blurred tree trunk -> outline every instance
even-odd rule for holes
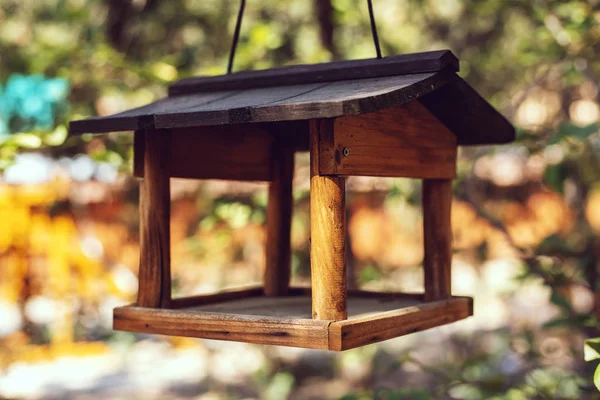
[[[107,39],[117,50],[126,53],[130,46],[133,39],[130,29],[135,22],[136,18],[143,14],[149,13],[157,9],[160,0],[148,0],[135,2],[132,0],[106,0],[108,11],[107,20],[105,26]]]
[[[330,0],[314,0],[314,10],[319,23],[320,35],[322,44],[332,55],[334,59],[338,59],[339,55],[338,50],[334,42],[334,17],[333,19],[334,10]]]
[[[134,6],[131,0],[107,0],[108,10],[107,20],[105,26],[107,39],[116,49],[122,52],[126,51],[129,43],[129,39],[127,33],[127,28],[130,24],[131,19],[134,17]]]

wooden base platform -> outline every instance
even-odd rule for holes
[[[226,292],[213,295],[173,299],[170,309],[160,309],[132,306],[121,307],[114,310],[114,329],[118,330],[255,343],[341,351],[450,323],[472,315],[472,298],[454,297],[443,301],[424,302],[422,294],[383,293],[352,291],[348,292],[348,319],[343,321],[311,320],[311,298],[310,289],[292,288],[286,297],[265,297],[262,288],[256,288]]]

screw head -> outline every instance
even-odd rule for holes
[[[343,151],[343,155],[345,156],[349,156],[350,152],[348,148],[344,148]]]

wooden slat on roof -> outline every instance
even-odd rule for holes
[[[169,96],[202,92],[281,86],[298,85],[309,83],[318,83],[392,76],[441,71],[446,69],[455,72],[459,71],[459,60],[448,50],[434,51],[386,57],[381,59],[349,60],[318,64],[288,66],[263,70],[244,71],[222,76],[202,77],[187,78],[175,83],[169,87]]]

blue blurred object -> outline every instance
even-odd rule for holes
[[[19,132],[49,131],[54,128],[58,119],[68,111],[68,103],[67,98],[69,90],[69,84],[67,80],[62,78],[47,78],[40,74],[28,75],[12,74],[3,89],[0,85],[0,137]]]

